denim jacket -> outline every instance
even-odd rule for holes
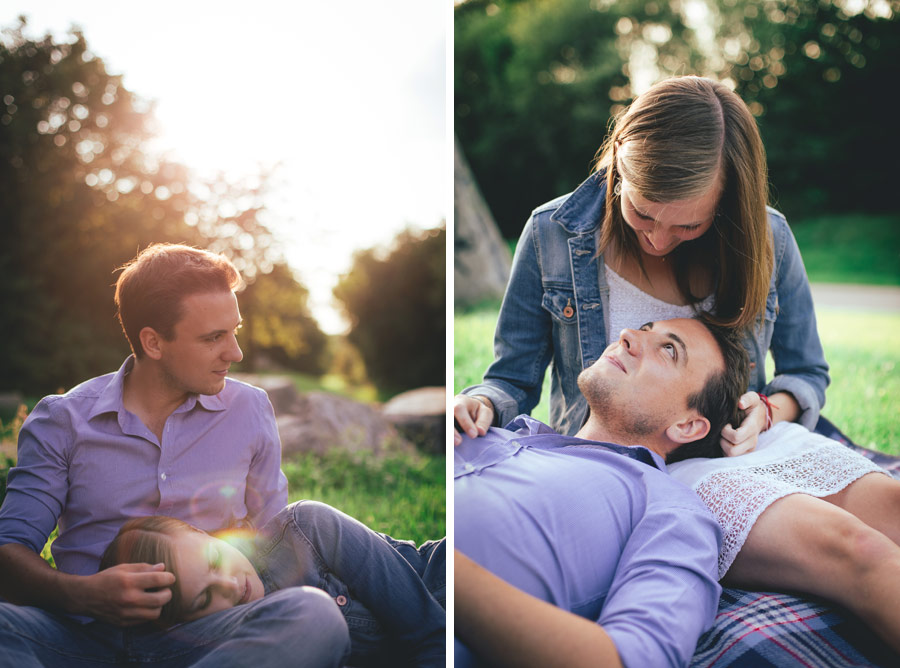
[[[529,413],[539,402],[544,374],[549,364],[551,369],[550,426],[560,433],[572,435],[584,424],[588,406],[576,384],[577,375],[599,358],[607,345],[604,315],[609,308],[603,256],[597,254],[597,240],[604,210],[606,183],[599,172],[586,180],[573,193],[558,198],[534,210],[517,244],[510,279],[502,304],[494,340],[495,360],[486,371],[483,383],[464,389],[464,393],[489,397],[495,408],[495,424],[503,425],[522,413]],[[774,240],[774,268],[764,314],[743,341],[753,364],[749,389],[771,394],[784,390],[793,395],[803,412],[797,421],[811,429],[815,427],[830,379],[818,333],[810,288],[798,247],[783,214],[768,207],[768,216]],[[775,377],[766,383],[765,355],[770,350],[775,363]]]

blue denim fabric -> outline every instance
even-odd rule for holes
[[[504,297],[494,339],[495,362],[486,371],[483,383],[464,389],[464,393],[488,396],[496,408],[495,425],[504,425],[521,413],[529,413],[539,402],[544,374],[549,364],[551,373],[550,426],[561,434],[574,435],[586,419],[587,405],[576,384],[578,374],[596,361],[607,345],[604,313],[609,309],[603,257],[597,253],[597,239],[603,215],[606,185],[601,174],[594,174],[569,195],[555,199],[535,210],[524,228],[515,253],[509,284]],[[769,221],[773,235],[775,262],[765,313],[744,341],[754,366],[749,389],[771,394],[780,391],[790,392],[803,410],[799,422],[811,429],[815,426],[830,378],[817,332],[811,293],[799,250],[784,216],[769,207]],[[767,384],[765,376],[765,352],[770,351],[775,362],[775,377]]]
[[[149,626],[122,628],[99,622],[82,624],[71,618],[31,607],[0,603],[0,668],[58,667],[63,668],[83,668],[103,666],[141,666],[156,668],[180,668],[190,666],[205,668],[281,668],[288,665],[315,668],[342,666],[350,650],[348,627],[334,602],[322,592],[310,587],[296,587],[281,591],[249,604],[235,607],[165,631],[156,630]]]
[[[352,649],[348,662],[355,666],[384,665],[445,666],[446,591],[445,540],[427,542],[418,548],[411,542],[399,541],[370,529],[356,520],[327,505],[312,501],[300,501],[286,507],[264,527],[248,555],[259,573],[267,593],[296,585],[311,585],[324,590],[336,601],[349,627]]]

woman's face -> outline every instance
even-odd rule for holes
[[[174,571],[180,587],[181,597],[179,607],[184,611],[180,621],[189,621],[251,601],[260,599],[264,594],[263,584],[249,560],[238,550],[227,543],[202,532],[180,531],[171,537],[175,558]]]
[[[620,200],[622,215],[627,225],[633,229],[641,249],[646,254],[652,256],[665,256],[677,247],[680,243],[700,237],[711,227],[721,192],[721,186],[715,186],[703,196],[695,198],[665,203],[653,202],[642,197],[629,183],[626,179],[622,178]]]

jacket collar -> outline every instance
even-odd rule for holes
[[[551,216],[550,220],[559,224],[570,233],[577,234],[585,234],[596,230],[602,222],[606,196],[606,188],[605,169],[593,174],[576,189]]]

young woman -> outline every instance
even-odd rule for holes
[[[495,359],[481,383],[458,394],[454,413],[459,429],[473,436],[531,410],[538,402],[545,369],[551,367],[550,425],[560,433],[574,434],[585,422],[587,406],[576,385],[577,374],[592,364],[621,329],[709,310],[716,323],[742,329],[753,368],[750,387],[739,403],[746,411],[742,424],[725,426],[720,441],[728,473],[718,477],[714,497],[727,500],[711,508],[725,527],[735,506],[751,502],[749,498],[731,494],[733,480],[755,466],[753,460],[733,456],[754,450],[760,433],[782,422],[797,422],[811,430],[816,424],[830,378],[817,332],[811,294],[797,245],[783,216],[767,206],[767,181],[764,151],[755,121],[742,101],[725,85],[697,77],[681,77],[662,81],[637,98],[617,122],[600,153],[595,173],[574,192],[535,209],[519,241],[495,336]],[[885,518],[900,511],[900,485],[883,475],[866,475],[878,469],[847,449],[816,458],[817,467],[806,467],[805,453],[785,452],[776,467],[757,471],[763,478],[788,469],[788,491],[753,496],[749,524],[724,581],[747,588],[788,588],[827,596],[858,612],[897,647],[900,623],[885,612],[900,604],[897,588],[885,587],[872,595],[878,579],[900,574],[900,540]],[[765,380],[765,353],[775,358],[775,378]]]
[[[311,586],[324,590],[341,610],[349,627],[352,646],[350,665],[390,665],[445,666],[445,540],[431,541],[419,547],[372,531],[352,518],[327,505],[310,501],[300,501],[285,508],[256,534],[239,532],[223,540],[172,517],[152,516],[128,520],[103,555],[100,570],[122,563],[161,563],[176,576],[171,599],[162,609],[159,624],[166,627],[195,619],[254,600],[286,587]]]

